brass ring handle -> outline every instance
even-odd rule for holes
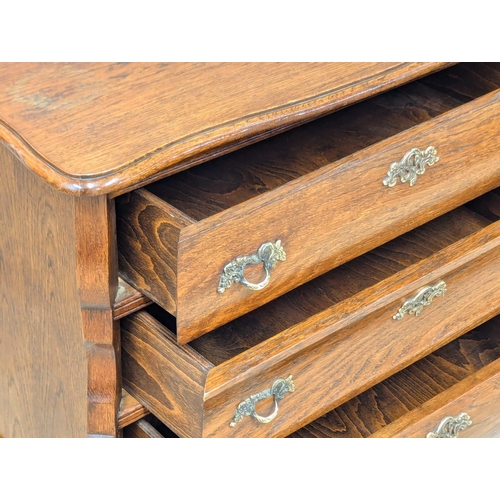
[[[269,283],[270,279],[270,270],[268,266],[264,263],[264,269],[266,273],[264,280],[259,283],[255,284],[248,281],[247,281],[242,272],[242,276],[240,280],[241,284],[242,284],[253,290],[257,291],[263,289]]]
[[[259,422],[265,424],[271,422],[277,416],[279,409],[278,404],[281,399],[283,399],[287,392],[294,392],[295,389],[294,382],[291,375],[285,379],[279,379],[274,382],[270,388],[250,396],[242,402],[238,404],[231,422],[229,426],[233,427],[246,416],[252,416]],[[270,397],[274,397],[274,408],[272,413],[265,417],[258,414],[255,409],[256,404],[260,401]]]
[[[259,422],[265,424],[270,422],[277,416],[279,408],[278,406],[278,402],[275,397],[274,400],[274,407],[273,411],[269,416],[265,417],[261,416],[254,411],[251,415]]]
[[[442,280],[434,285],[425,287],[418,291],[415,296],[405,301],[399,310],[392,318],[396,320],[400,320],[407,314],[413,314],[417,316],[421,313],[424,307],[430,305],[434,298],[443,295],[447,291],[446,283]]]
[[[286,261],[286,254],[280,240],[277,240],[276,243],[268,242],[262,244],[256,253],[248,256],[238,257],[225,265],[219,282],[218,293],[222,293],[234,283],[240,283],[246,286],[252,290],[261,290],[268,285],[270,278],[270,272],[275,266],[278,261]],[[266,275],[262,282],[255,284],[250,282],[245,278],[244,273],[245,267],[250,264],[259,264],[263,264]]]
[[[429,438],[457,438],[460,431],[464,430],[472,424],[471,417],[466,413],[460,413],[457,417],[453,417],[449,416],[445,418],[438,424],[433,432],[429,432],[426,437]]]
[[[406,153],[400,161],[392,163],[387,173],[386,177],[383,181],[383,185],[390,187],[394,187],[396,185],[398,177],[402,183],[409,182],[410,187],[416,183],[418,175],[422,175],[425,171],[426,166],[431,166],[439,160],[436,149],[430,145],[424,152],[415,147]]]

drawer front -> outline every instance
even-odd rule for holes
[[[162,241],[161,232],[179,218],[177,214],[164,212],[162,220],[151,222],[151,198],[135,204],[134,227],[130,234],[138,238],[129,247],[139,248],[141,262],[133,272],[146,274],[134,283],[160,305],[177,317],[177,342],[185,343],[259,306],[317,276],[499,185],[500,181],[500,92],[481,98],[322,169],[204,220],[191,223],[185,220],[172,232],[178,240],[176,249]],[[425,172],[414,177],[414,186],[388,175],[391,165],[406,158],[408,170],[415,170],[416,156],[407,154],[416,147],[424,152],[432,145],[437,154],[425,153],[421,165],[426,164]],[[234,281],[227,289],[221,284],[225,267],[239,258],[251,263],[244,268],[244,276],[251,284],[268,283],[257,290]],[[265,259],[259,257],[258,252],[262,245],[280,241],[283,251],[266,270]],[[141,215],[147,226],[157,228],[152,235],[140,227]],[[129,253],[125,259],[129,267],[134,267],[134,257]]]
[[[500,437],[500,360],[496,360],[476,373],[447,390],[370,437],[387,437],[404,438],[417,437],[461,438]]]
[[[139,325],[132,316],[123,329],[123,374],[126,387],[153,413],[182,435],[197,437],[267,437],[284,436],[304,425],[500,312],[500,275],[497,268],[500,255],[500,221],[438,252],[433,256],[330,308],[217,366],[209,366],[184,347],[175,345],[150,323],[149,329]],[[181,373],[174,380],[171,368],[185,362],[191,374],[189,384],[183,387],[185,375]],[[277,412],[273,420],[264,423],[254,416],[248,416],[254,402],[256,414],[265,418]],[[180,415],[191,416],[195,419],[189,426],[174,422]],[[447,287],[444,295],[440,296],[441,282]]]
[[[301,325],[289,334],[295,337],[294,346],[280,358],[258,362],[254,367],[242,357],[238,362],[245,370],[236,372],[233,362],[218,366],[218,374],[226,379],[232,375],[235,384],[226,390],[219,379],[213,391],[209,379],[205,407],[205,435],[210,436],[272,436],[286,435],[368,388],[500,312],[500,274],[497,269],[500,256],[500,223],[497,223],[473,236],[490,234],[494,225],[496,235],[488,250],[482,246],[483,255],[475,256],[457,258],[447,264],[440,262],[437,254],[425,264],[415,266],[409,283],[404,283],[401,273],[331,309],[333,316],[338,318],[347,313],[350,319],[356,318],[351,324],[338,330],[329,338],[318,345],[294,354],[289,351],[304,341],[304,327],[316,328],[321,319],[313,317],[314,325]],[[254,418],[247,417],[233,427],[228,426],[239,403],[270,386],[277,378],[285,378],[291,375],[294,381],[295,391],[285,396],[279,404],[281,415],[268,424],[261,424]],[[428,285],[436,285],[442,281],[446,283],[446,292],[441,296],[423,298],[420,304],[429,302],[418,315],[405,314],[401,320],[393,319],[402,310],[405,303]],[[217,374],[212,373],[212,382],[216,382]],[[384,304],[377,303],[379,297]],[[365,302],[372,301],[368,307]]]

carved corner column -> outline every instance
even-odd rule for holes
[[[76,230],[77,270],[81,308],[83,337],[87,363],[87,436],[92,437],[114,437],[118,435],[117,415],[121,393],[120,350],[119,323],[113,320],[113,306],[117,290],[117,270],[114,201],[104,196],[79,198],[76,203]]]

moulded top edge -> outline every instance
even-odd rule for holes
[[[56,188],[75,195],[117,195],[263,138],[443,68],[451,63],[357,63],[0,63],[0,140],[33,171]]]

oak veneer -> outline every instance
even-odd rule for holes
[[[32,171],[59,189],[76,195],[116,194],[207,160],[328,113],[357,101],[445,67],[448,63],[171,63],[166,64],[124,63],[1,63],[0,68],[0,139],[9,143]]]
[[[500,173],[500,147],[497,138],[500,131],[500,91],[495,91],[338,161],[325,165],[324,149],[335,149],[336,125],[316,135],[319,125],[302,134],[314,138],[311,148],[306,140],[294,151],[293,131],[280,137],[278,151],[283,155],[278,166],[271,160],[267,169],[273,190],[247,200],[248,192],[224,183],[224,178],[241,177],[240,173],[223,160],[224,168],[204,166],[199,168],[204,173],[198,181],[176,183],[175,176],[125,196],[117,202],[120,270],[122,277],[177,318],[177,341],[183,344],[266,303],[307,281],[499,185]],[[428,97],[428,85],[417,82],[377,98],[388,103],[396,93],[387,115],[381,110],[368,116],[353,109],[372,105],[376,98],[344,111],[344,118],[353,112],[355,120],[333,120],[341,129],[340,141],[346,137],[346,131],[356,130],[359,116],[368,124],[354,143],[360,146],[373,128],[370,123],[376,119],[376,139],[385,126],[390,137],[394,132],[394,123],[400,122],[399,129],[411,127],[403,108],[407,102],[401,96],[422,106],[413,123],[426,120],[432,116],[423,106],[435,102],[437,115],[446,104],[450,108],[460,100],[443,95],[442,99]],[[281,240],[287,255],[286,261],[278,263],[266,288],[257,292],[235,283],[222,294],[216,292],[223,267],[236,257],[255,253],[262,243]],[[402,183],[390,189],[382,184],[391,162],[400,160],[410,148],[409,144],[421,147],[435,146],[441,158],[436,165],[430,166],[414,188]],[[248,177],[256,183],[260,164],[268,162],[269,145],[254,147],[258,152],[253,162],[250,154]],[[321,167],[275,188],[274,177],[284,178],[301,162]],[[227,203],[237,203],[241,194],[243,202],[213,214],[213,195],[208,193],[203,204],[205,190],[213,192],[219,187]],[[482,90],[500,86],[500,70],[487,80]],[[465,71],[463,95],[471,94]],[[256,270],[261,276],[249,280],[257,282],[262,279],[262,264]],[[209,217],[198,220],[201,212],[207,207]],[[173,196],[178,207],[167,204]],[[197,173],[180,176],[192,179]],[[473,164],[474,177],[468,173]],[[232,172],[220,177],[222,170]]]
[[[500,407],[500,381],[498,374],[500,363],[500,319],[497,317],[477,327],[471,332],[455,340],[359,395],[289,436],[293,438],[346,438],[369,437],[425,437],[445,416],[455,416],[462,412],[469,412],[473,422],[471,427],[459,433],[459,437],[495,437],[500,431],[500,425],[495,417]],[[472,401],[468,394],[471,390],[478,393]]]
[[[7,146],[0,144],[0,164],[4,178],[0,198],[1,210],[0,265],[1,287],[0,342],[7,347],[0,352],[3,385],[0,389],[0,433],[6,437],[59,437],[116,436],[118,407],[120,400],[119,324],[114,321],[112,308],[117,287],[116,246],[113,201],[103,197],[77,199],[55,191],[26,168]]]
[[[67,271],[76,268],[75,233],[74,221],[76,200],[54,190],[22,165],[4,144],[0,142],[0,167],[2,174],[0,189],[0,436],[9,437],[84,437],[87,431],[86,386],[85,357],[76,273]]]
[[[212,357],[198,348],[206,336],[186,346],[177,346],[173,333],[146,312],[139,312],[122,321],[124,385],[131,393],[175,432],[181,436],[244,437],[283,436],[312,420],[332,407],[336,406],[498,313],[500,301],[496,261],[500,255],[500,222],[496,222],[404,269],[372,286],[362,287],[340,302],[303,320],[231,357],[220,359],[220,351],[212,345]],[[296,391],[280,402],[281,416],[265,426],[248,417],[233,427],[229,426],[237,405],[246,398],[269,387],[276,378],[286,378],[290,374],[294,376]],[[418,317],[407,317],[400,322],[391,319],[403,302],[421,288],[443,278],[449,286],[445,298],[438,299]],[[438,220],[428,224],[439,228],[439,244],[443,245],[444,235],[452,225]],[[272,326],[273,319],[264,313],[260,324],[249,321],[255,333],[268,321]],[[388,268],[384,259],[374,259],[373,268]],[[248,340],[235,325],[240,345],[245,345]],[[277,313],[285,318],[290,310],[277,305]],[[419,239],[425,248],[429,243],[425,230]],[[459,209],[455,228],[460,227],[464,211]],[[489,222],[472,214],[473,219],[481,225]],[[163,319],[156,306],[150,311]],[[420,227],[412,232],[417,241]],[[395,256],[399,255],[398,246],[394,241]],[[357,282],[355,273],[347,283]],[[475,308],[476,299],[482,308]],[[420,248],[413,241],[411,247]]]

